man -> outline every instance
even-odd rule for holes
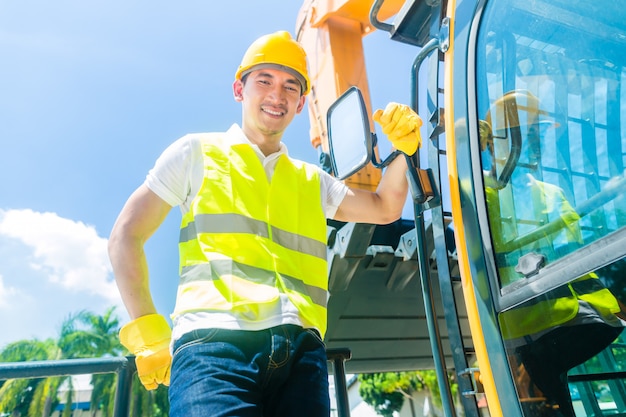
[[[139,378],[147,389],[169,384],[170,416],[329,416],[328,376],[323,337],[326,330],[327,277],[326,256],[326,218],[348,221],[387,224],[399,218],[407,195],[406,160],[398,157],[387,169],[375,193],[349,188],[317,167],[289,158],[281,137],[294,116],[302,111],[310,86],[304,49],[285,32],[278,32],[258,38],[248,49],[234,78],[233,95],[242,105],[242,126],[233,125],[227,132],[188,135],[175,142],[160,157],[144,182],[130,197],[114,225],[109,242],[109,252],[119,290],[132,321],[119,332],[122,343],[135,354]],[[155,232],[173,206],[181,206],[180,277],[172,331],[163,316],[157,314],[149,289],[147,264],[143,250],[144,243]],[[407,106],[392,103],[374,115],[395,147],[411,155],[420,144],[419,117]]]

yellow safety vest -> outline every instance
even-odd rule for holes
[[[534,334],[566,323],[577,315],[579,307],[578,299],[586,301],[591,305],[603,316],[616,313],[620,311],[617,300],[598,278],[596,274],[592,272],[581,277],[565,285],[550,291],[520,305],[499,314],[499,321],[504,339],[514,339]],[[566,199],[563,192],[557,186],[539,181],[534,181],[533,198],[537,206],[545,207],[548,212],[556,209],[565,223],[565,229],[569,240],[578,241],[582,239],[578,222],[580,217]],[[503,250],[504,244],[501,238],[505,235],[500,222],[500,203],[497,191],[491,188],[485,188],[486,196],[494,241],[494,248],[497,253]],[[498,267],[501,281],[508,284],[520,276],[510,267]]]
[[[257,316],[258,306],[276,301],[281,293],[286,295],[298,310],[305,326],[317,328],[324,336],[327,322],[327,292],[328,286],[326,252],[326,220],[322,208],[319,172],[312,166],[291,160],[285,155],[280,156],[270,183],[256,153],[249,144],[231,144],[222,134],[213,134],[209,140],[203,141],[204,179],[200,189],[182,220],[179,244],[180,258],[180,280],[173,318],[187,312],[212,311],[233,311],[253,321],[265,319]]]
[[[547,329],[561,325],[574,318],[578,312],[578,299],[584,300],[594,307],[603,316],[619,312],[620,308],[616,299],[608,289],[604,286],[595,273],[590,273],[565,285],[550,291],[507,311],[503,312],[498,316],[504,339],[513,339],[534,334]]]

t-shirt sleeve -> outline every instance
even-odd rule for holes
[[[320,169],[320,181],[322,189],[322,193],[323,205],[326,217],[330,219],[334,218],[339,206],[343,200],[349,188],[341,181]]]
[[[167,203],[172,206],[178,206],[184,203],[188,198],[191,186],[191,164],[193,153],[194,140],[192,135],[186,135],[176,141],[166,148],[156,161],[154,166],[148,173],[144,182],[145,185]]]

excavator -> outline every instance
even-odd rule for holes
[[[327,349],[337,354],[335,373],[366,373],[435,369],[445,416],[626,416],[626,337],[624,333],[626,286],[626,87],[626,10],[618,3],[576,0],[305,0],[296,19],[295,34],[307,52],[312,86],[308,101],[311,145],[318,151],[321,166],[351,186],[374,190],[388,161],[396,157],[407,157],[412,215],[385,226],[328,221],[329,287]],[[387,32],[389,41],[407,44],[412,64],[406,71],[410,84],[410,105],[424,120],[422,148],[412,157],[396,152],[381,156],[373,123],[370,86],[384,87],[398,81],[367,77],[364,37],[376,31]],[[450,382],[458,384],[458,397],[451,395]]]
[[[388,162],[398,157],[407,159],[411,215],[384,226],[331,221],[327,224],[329,277],[328,324],[325,341],[338,392],[338,416],[349,417],[345,374],[406,371],[431,369],[436,372],[443,416],[544,417],[626,416],[626,147],[626,11],[620,1],[558,0],[305,0],[298,14],[294,33],[308,54],[311,91],[307,97],[311,141],[324,168],[353,187],[375,189]],[[372,115],[371,84],[379,90],[400,80],[368,78],[363,37],[376,31],[386,32],[390,42],[400,42],[409,56],[410,105],[424,120],[421,149],[411,157],[396,151],[385,153],[378,145]],[[128,415],[134,365],[132,358],[91,359],[0,364],[0,379],[114,372],[118,375],[114,416]],[[458,395],[452,395],[451,383],[458,384]]]

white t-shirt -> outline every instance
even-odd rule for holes
[[[179,139],[169,146],[157,160],[154,167],[149,171],[144,184],[152,191],[171,206],[179,206],[183,214],[189,211],[189,205],[198,192],[203,181],[204,163],[200,144],[207,134],[189,134]],[[300,318],[298,311],[284,294],[274,303],[261,308],[258,317],[263,317],[263,320],[253,320],[228,312],[207,312],[187,313],[175,318],[172,336],[172,343],[185,333],[196,329],[213,328],[251,330],[259,330],[283,324],[295,324],[307,327]],[[327,218],[333,218],[348,189],[346,185],[316,166],[320,174],[322,208]],[[278,157],[283,154],[288,155],[286,146],[281,142],[279,152],[265,156],[258,147],[249,141],[239,126],[235,124],[225,134],[232,143],[248,143],[254,150],[262,163],[269,180],[271,179]]]

